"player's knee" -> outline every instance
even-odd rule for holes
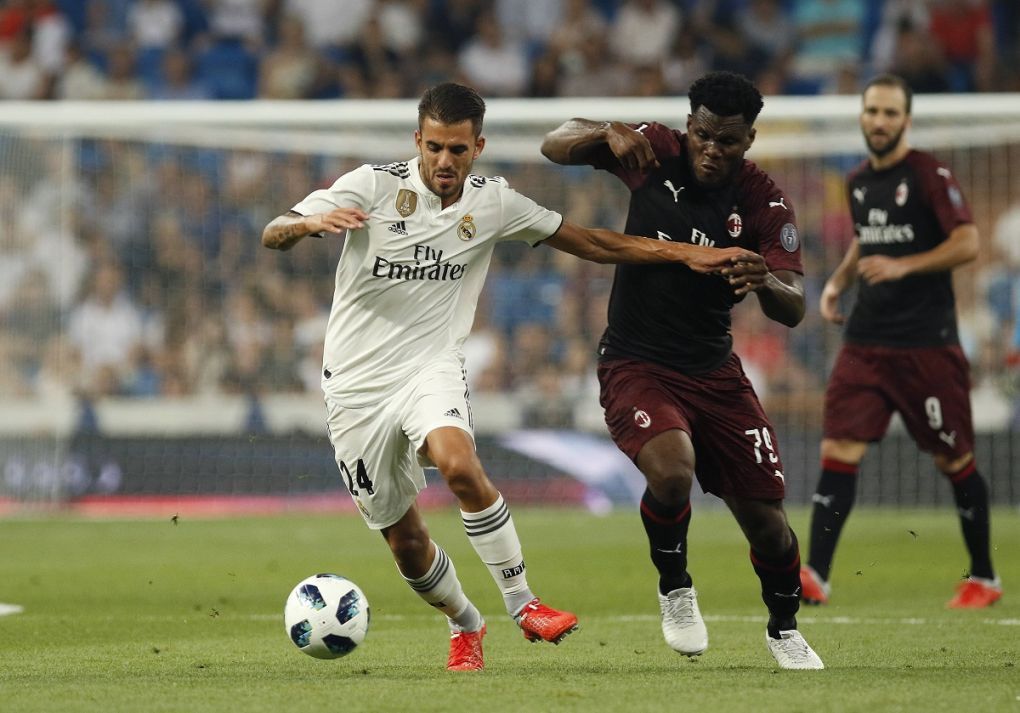
[[[471,457],[457,457],[448,459],[442,464],[437,464],[441,474],[452,492],[460,501],[471,500],[488,488],[488,481],[478,459],[472,455]]]
[[[934,463],[937,469],[947,477],[952,477],[968,466],[973,459],[973,453],[968,453],[957,458],[953,458],[938,454],[933,456]]]
[[[693,467],[680,463],[662,468],[650,468],[644,472],[649,488],[656,499],[665,504],[678,504],[686,501],[689,497],[693,481],[694,473]]]
[[[821,441],[820,453],[822,460],[832,460],[851,465],[858,465],[866,453],[868,444],[864,442],[842,439],[832,439],[826,438]]]

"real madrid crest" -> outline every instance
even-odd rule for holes
[[[742,217],[735,211],[730,214],[727,220],[726,225],[728,233],[732,238],[738,238],[742,232]]]
[[[408,189],[400,189],[397,194],[395,202],[395,208],[402,218],[406,218],[412,214],[416,209],[418,197],[416,193]]]
[[[473,221],[473,217],[469,214],[462,217],[460,224],[458,227],[458,237],[464,241],[468,241],[474,238],[477,232],[477,228]]]

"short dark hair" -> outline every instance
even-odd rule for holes
[[[714,71],[704,75],[691,85],[688,92],[692,114],[697,112],[699,107],[704,106],[718,116],[732,116],[741,114],[749,125],[753,125],[764,104],[762,96],[756,87],[743,75],[727,71]]]
[[[471,120],[476,138],[481,134],[485,110],[485,102],[474,89],[457,83],[447,82],[426,89],[419,103],[418,110],[418,124],[420,129],[425,118],[431,118],[443,124],[455,124],[467,120]]]
[[[867,82],[862,93],[862,97],[867,90],[874,86],[881,86],[897,88],[901,89],[905,97],[905,114],[911,115],[913,92],[908,82],[903,78],[898,75],[890,73],[884,73],[876,76]]]

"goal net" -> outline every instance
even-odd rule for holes
[[[310,192],[362,163],[386,163],[414,156],[415,101],[394,100],[305,103],[4,103],[0,125],[0,512],[39,505],[123,511],[133,507],[214,512],[349,507],[326,437],[317,377],[340,240],[306,241],[285,254],[260,248],[261,228]],[[595,508],[633,502],[643,487],[640,476],[607,438],[594,378],[595,346],[603,326],[612,270],[551,251],[507,247],[498,247],[466,352],[482,460],[500,489],[523,501],[583,503]],[[863,159],[856,97],[768,98],[749,157],[768,170],[796,206],[804,246],[808,315],[793,331],[767,321],[751,299],[734,312],[735,343],[777,429],[791,502],[807,502],[817,475],[822,393],[841,335],[817,314],[819,289],[841,258],[851,234],[843,190],[845,173]],[[968,194],[983,241],[980,259],[956,274],[961,336],[973,366],[978,461],[997,503],[1020,502],[1020,487],[1011,475],[1015,449],[1012,431],[1016,375],[1015,311],[1020,263],[1020,97],[917,96],[912,145],[932,151],[951,166]],[[684,98],[629,100],[491,100],[484,130],[488,142],[474,172],[506,177],[512,186],[579,224],[623,228],[627,192],[611,177],[584,167],[556,167],[539,154],[543,134],[571,116],[681,124],[689,111]],[[862,471],[862,502],[907,505],[949,502],[948,489],[895,423],[888,438],[870,453]],[[426,501],[450,503],[442,487],[426,490]]]

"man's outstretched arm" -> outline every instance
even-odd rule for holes
[[[367,213],[357,208],[339,208],[330,212],[305,216],[293,211],[272,220],[265,228],[262,235],[262,246],[273,249],[288,250],[305,237],[311,235],[318,235],[325,232],[341,233],[349,229],[361,228],[368,217]]]
[[[764,260],[760,255],[742,248],[715,248],[628,235],[604,229],[583,227],[565,220],[558,231],[544,241],[546,245],[592,262],[607,264],[631,264],[682,263],[698,273],[719,273],[724,267],[740,264],[760,264],[764,270]]]

